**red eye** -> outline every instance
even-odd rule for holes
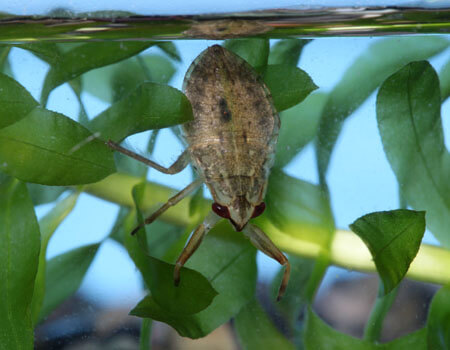
[[[261,203],[255,207],[252,216],[252,218],[258,217],[259,216],[264,212],[265,208],[266,207],[264,202]]]
[[[213,203],[212,206],[212,210],[218,215],[224,218],[228,219],[230,218],[230,214],[228,208],[224,206],[222,206],[216,203]]]

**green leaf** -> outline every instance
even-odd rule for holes
[[[27,183],[28,190],[33,203],[36,207],[36,205],[46,204],[54,201],[58,199],[61,195],[63,193],[67,190],[67,187],[51,186],[40,185],[38,184]]]
[[[380,88],[377,98],[377,118],[380,135],[387,158],[397,178],[402,194],[410,206],[417,210],[425,210],[427,214],[427,226],[435,236],[443,245],[450,247],[450,183],[450,155],[445,146],[440,111],[441,102],[438,77],[428,62],[422,61],[409,64],[387,79]]]
[[[208,308],[196,314],[190,315],[183,315],[176,313],[169,313],[163,309],[149,296],[144,299],[131,311],[132,315],[150,318],[167,323],[177,330],[180,335],[192,338],[199,338],[205,336],[237,314],[243,306],[247,304],[254,294],[256,279],[256,272],[255,251],[249,242],[245,240],[241,234],[234,232],[227,222],[217,224],[211,231],[188,262],[187,266],[200,272],[209,279],[214,289],[219,293]]]
[[[450,60],[447,61],[447,62],[441,70],[439,74],[440,82],[441,95],[442,101],[445,101],[450,95]]]
[[[32,304],[32,318],[34,323],[36,324],[43,303],[45,291],[46,254],[49,241],[57,228],[72,210],[76,203],[78,197],[78,193],[69,196],[60,202],[46,215],[39,221],[41,236],[41,247],[39,255],[39,262],[38,269],[35,281]]]
[[[427,324],[427,328],[428,332],[427,337],[428,349],[439,350],[446,350],[450,349],[450,286],[444,286],[434,296],[430,307]]]
[[[89,118],[87,114],[87,112],[84,106],[81,95],[83,89],[81,80],[79,77],[69,82],[69,84],[74,92],[76,96],[79,103],[79,109],[77,121],[82,125],[86,127],[88,127],[90,119]]]
[[[117,171],[120,172],[140,177],[142,178],[146,178],[149,171],[150,167],[144,164],[144,163],[124,154],[119,152],[115,152],[114,156],[116,161]],[[153,130],[148,140],[146,150],[146,157],[151,158],[158,134],[160,130]]]
[[[426,350],[426,330],[423,329],[407,335],[385,344],[376,344],[363,340],[361,340],[339,332],[327,325],[308,307],[305,335],[304,341],[306,350],[346,350],[350,349],[355,350],[408,350],[412,349],[417,350]]]
[[[381,40],[374,43],[348,68],[340,82],[334,87],[324,108],[320,123],[317,144],[317,150],[319,174],[323,183],[328,166],[332,151],[345,119],[357,109],[385,79],[408,62],[426,59],[435,55],[448,47],[449,42],[446,38],[437,36],[429,37],[400,37]]]
[[[323,107],[327,99],[327,95],[318,93],[310,94],[302,103],[280,113],[281,125],[276,149],[275,162],[274,167],[281,168],[288,164],[292,159],[296,155],[310,142],[313,140],[316,135]]]
[[[177,226],[157,219],[154,223],[146,228],[147,234],[147,238],[148,250],[153,257],[164,260],[163,257],[165,256],[166,252],[180,237],[184,229]],[[135,214],[127,207],[121,207],[116,218],[116,220],[108,236],[109,238],[113,239],[119,244],[124,245],[123,239],[125,235],[129,235],[135,224]]]
[[[197,313],[206,308],[217,294],[206,279],[199,273],[194,270],[185,268],[181,274],[182,278],[179,286],[174,285],[173,277],[174,265],[166,263],[160,260],[144,254],[139,257],[137,250],[142,248],[137,241],[135,247],[131,247],[126,240],[125,245],[130,253],[130,255],[138,267],[151,291],[153,297],[164,311],[180,315],[188,315]],[[130,238],[135,240],[135,237]]]
[[[148,81],[164,84],[167,84],[175,72],[175,68],[171,62],[163,57],[155,55],[142,55],[138,57],[145,63],[146,73],[142,66],[138,61],[136,56],[118,63],[92,70],[82,75],[83,86],[85,87],[86,91],[107,102],[111,103],[116,101],[130,93],[142,83]]]
[[[0,301],[0,349],[32,349],[34,337],[31,314],[31,306],[35,276],[37,271],[40,243],[40,237],[39,228],[32,203],[27,191],[25,184],[17,180],[3,175],[0,180],[0,255]]]
[[[256,68],[263,67],[267,65],[270,47],[268,39],[252,38],[254,39],[231,39],[225,41],[225,48],[233,52],[242,58],[249,63],[252,67]]]
[[[193,195],[190,200],[189,205],[189,215],[190,217],[195,216],[198,212],[200,215],[203,208],[204,210],[204,206],[202,204],[204,200],[203,190],[203,186],[201,186]]]
[[[329,264],[328,251],[334,232],[334,222],[327,194],[320,187],[287,175],[278,169],[273,169],[269,179],[269,184],[265,200],[267,208],[264,215],[256,220],[261,228],[269,233],[273,226],[284,232],[283,234],[291,236],[294,240],[303,241],[299,245],[309,242],[316,246],[319,250],[315,264],[308,279],[308,283],[305,287],[304,294],[308,302],[312,300]],[[286,291],[290,293],[290,285]]]
[[[55,43],[45,42],[34,42],[30,43],[22,44],[15,45],[16,47],[30,52],[47,63],[52,66],[58,64],[62,57],[59,47]]]
[[[41,97],[41,104],[45,106],[49,95],[52,90],[60,85],[73,79],[90,70],[117,62],[135,55],[153,45],[153,42],[96,42],[86,43],[62,54],[56,65],[51,67],[45,79]]]
[[[74,49],[82,46],[83,44],[83,42],[66,42],[64,43],[56,43],[57,49],[64,54],[65,54]]]
[[[134,90],[141,84],[146,81],[148,81],[163,84],[167,84],[170,80],[175,72],[175,68],[170,61],[162,57],[153,55],[137,56],[135,60],[128,60],[122,63],[111,77],[111,84],[113,91],[113,101],[117,101],[126,96]]]
[[[98,131],[103,139],[111,139],[117,142],[133,134],[151,129],[158,129],[183,123],[193,119],[192,109],[189,101],[185,95],[178,90],[169,86],[152,83],[143,83],[133,92],[114,104],[91,121],[90,126],[91,130]]]
[[[166,222],[161,220],[156,220],[151,226],[147,228],[147,234],[148,250],[151,255],[156,258],[163,260],[169,260],[165,259],[167,251],[177,242],[179,241],[184,231],[184,228]]]
[[[196,313],[206,308],[210,304],[217,294],[205,277],[196,271],[184,267],[181,272],[182,277],[179,286],[174,286],[173,273],[175,266],[155,258],[147,254],[145,248],[148,246],[145,233],[145,228],[143,228],[137,233],[137,237],[131,236],[130,233],[134,227],[135,223],[132,217],[128,222],[128,231],[125,235],[124,240],[125,246],[130,256],[140,271],[146,284],[149,288],[154,299],[162,308],[168,312],[187,315]],[[133,187],[133,196],[137,208],[139,207],[140,199],[144,196],[145,183]],[[138,221],[141,225],[144,221],[141,214],[138,210]]]
[[[375,345],[369,342],[354,338],[348,335],[339,332],[327,325],[312,311],[311,307],[308,307],[306,323],[304,334],[304,342],[306,350],[326,350],[330,349],[335,350],[368,350],[375,349]]]
[[[334,225],[329,202],[326,195],[320,187],[298,179],[288,176],[281,171],[273,169],[269,179],[269,184],[265,200],[267,209],[265,213],[266,217],[287,234],[291,235],[299,239],[317,243],[322,246],[326,247],[331,237],[334,230]]]
[[[78,289],[81,284],[84,277],[96,254],[100,244],[92,244],[77,248],[57,256],[51,259],[47,262],[45,288],[45,294],[43,303],[38,319],[40,322],[46,317],[64,301],[74,294]]]
[[[167,41],[163,41],[165,42],[157,42],[155,45],[157,46],[166,54],[172,59],[176,61],[181,62],[182,60],[179,52],[177,48],[173,42]]]
[[[269,65],[285,64],[297,67],[303,48],[312,40],[303,39],[286,39],[278,41],[271,49],[268,60]]]
[[[117,171],[126,174],[128,174],[140,177],[145,177],[147,173],[149,167],[143,163],[131,157],[119,152],[115,152],[114,155]]]
[[[285,338],[276,328],[266,313],[257,300],[254,299],[241,309],[241,310],[235,318],[235,327],[237,331],[238,337],[243,349],[250,350],[270,350],[274,349],[291,350],[295,350],[294,345]]]
[[[383,283],[384,288],[380,289],[380,294],[386,295],[399,284],[405,275],[412,261],[415,257],[419,249],[421,241],[425,231],[425,212],[418,212],[410,210],[400,209],[398,210],[371,213],[363,216],[350,225],[351,230],[357,234],[364,242],[368,247],[371,253],[377,269]]]
[[[119,211],[117,215],[114,223],[107,237],[112,239],[121,245],[123,245],[123,236],[124,238],[126,228],[124,226],[125,221],[130,214],[131,213],[131,209],[127,207],[123,206],[120,206]]]
[[[10,64],[8,58],[8,57],[10,53],[11,47],[10,45],[6,45],[4,46],[0,46],[0,73],[6,74],[7,75],[11,77],[13,76],[11,70]]]
[[[296,105],[302,101],[313,91],[317,89],[317,87],[307,73],[299,68],[293,66],[280,64],[282,65],[270,65],[266,66],[263,72],[263,79],[268,88],[271,93],[276,110],[280,112]]]
[[[27,116],[38,104],[27,90],[15,80],[4,74],[0,73],[0,129],[8,126],[18,121]]]
[[[407,335],[389,342],[389,343],[377,345],[377,349],[379,348],[382,350],[412,350],[410,349],[419,350],[430,350],[426,344],[426,327],[419,330],[408,334]]]
[[[40,108],[35,108],[27,117],[14,124],[0,130],[0,170],[24,181],[48,185],[75,185],[96,182],[116,171],[115,170],[112,151],[106,145],[91,134],[87,129],[64,115]]]
[[[422,329],[404,336],[400,338],[394,340],[386,344],[378,345],[377,349],[379,348],[382,350],[412,350],[410,349],[419,350],[431,350],[427,346],[426,340],[427,332],[426,328],[422,328]]]

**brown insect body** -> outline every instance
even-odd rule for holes
[[[278,300],[285,293],[290,274],[290,265],[288,260],[261,229],[249,222],[250,219],[259,215],[264,211],[265,205],[263,201],[267,186],[269,172],[273,162],[280,121],[267,88],[249,64],[234,54],[218,45],[214,45],[206,50],[193,62],[186,75],[184,83],[184,90],[193,107],[194,120],[183,125],[187,148],[171,166],[167,168],[128,150],[110,140],[107,143],[110,147],[140,161],[166,174],[174,174],[183,170],[191,160],[200,177],[172,197],[156,211],[145,219],[145,224],[150,224],[168,209],[192,193],[204,183],[208,186],[214,199],[212,210],[195,230],[177,260],[174,269],[174,281],[177,286],[181,279],[180,274],[181,268],[197,249],[206,234],[221,218],[228,218],[237,231],[242,231],[255,247],[285,266],[285,269],[278,295]],[[132,235],[142,228],[142,223],[133,230]]]
[[[216,45],[207,49],[193,62],[185,77],[184,90],[193,107],[194,120],[183,125],[183,129],[192,163],[210,190],[215,202],[229,210],[231,222],[238,231],[242,230],[252,216],[256,207],[263,202],[270,169],[273,163],[275,149],[280,123],[279,117],[273,105],[270,93],[260,78],[246,61],[220,46]]]

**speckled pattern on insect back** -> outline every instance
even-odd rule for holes
[[[214,199],[220,202],[229,202],[233,198],[242,196],[255,205],[259,204],[264,198],[270,167],[272,166],[280,121],[277,113],[273,106],[272,99],[266,86],[250,65],[241,58],[220,46],[216,45],[204,51],[193,63],[189,69],[184,82],[184,90],[193,107],[194,121],[184,124],[183,129],[193,164],[208,186]]]
[[[166,174],[175,174],[183,170],[190,160],[200,176],[170,199],[135,228],[131,234],[135,233],[146,224],[150,224],[169,208],[188,196],[204,183],[208,186],[214,199],[211,210],[200,225],[195,229],[175,264],[173,277],[176,286],[181,282],[181,269],[198,248],[206,234],[223,218],[229,220],[235,230],[244,234],[256,248],[277,261],[285,267],[277,298],[278,301],[285,293],[289,280],[291,267],[287,258],[258,226],[249,221],[263,214],[265,207],[264,199],[270,168],[273,162],[280,121],[273,104],[269,91],[255,71],[244,60],[222,47],[215,45],[202,52],[190,67],[185,77],[184,90],[192,105],[194,114],[194,120],[182,126],[188,147],[168,169],[126,149],[110,140],[107,144],[114,149],[130,156]]]

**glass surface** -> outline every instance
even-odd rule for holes
[[[9,3],[0,9],[0,40],[12,42],[28,42],[36,40],[113,40],[124,39],[128,40],[163,39],[220,39],[236,37],[253,36],[280,38],[298,36],[303,37],[371,35],[427,33],[447,33],[449,29],[449,4],[443,1],[435,2],[412,3],[405,1],[399,1],[393,4],[381,1],[370,3],[325,2],[321,3],[306,3],[296,5],[289,2],[273,4],[266,2],[259,5],[245,2],[210,4],[202,3],[185,5],[173,3],[152,5],[143,2],[128,4],[124,7],[123,2],[102,7],[99,3],[88,2],[77,4],[76,9],[64,4],[51,3],[36,7],[32,5]]]
[[[369,48],[389,36],[393,39],[420,35],[450,39],[450,2],[420,2],[398,1],[394,4],[385,1],[361,2],[334,1],[306,2],[300,6],[294,1],[278,1],[276,8],[270,3],[231,1],[226,3],[200,2],[187,5],[186,1],[151,4],[147,1],[78,2],[69,6],[64,1],[30,2],[16,2],[0,5],[0,43],[13,45],[8,55],[10,73],[38,102],[49,65],[19,45],[26,43],[74,43],[69,48],[91,41],[123,41],[172,40],[180,53],[181,62],[174,61],[162,50],[155,46],[141,52],[140,56],[157,55],[171,61],[176,71],[168,84],[181,91],[184,76],[191,62],[205,49],[226,39],[255,37],[270,38],[272,47],[281,39],[291,38],[312,39],[304,48],[298,66],[309,74],[321,93],[330,93],[357,59]],[[101,246],[76,295],[64,303],[41,325],[36,328],[36,349],[79,349],[89,346],[93,349],[137,349],[141,321],[126,314],[146,295],[140,274],[123,246],[108,236],[119,211],[118,205],[83,192],[70,216],[58,228],[48,246],[47,259],[81,246],[101,242]],[[401,206],[397,181],[383,150],[376,119],[376,90],[348,117],[334,147],[327,177],[331,207],[337,229],[348,231],[348,225],[361,216],[371,212],[397,209]],[[375,271],[366,266],[349,269],[332,266],[325,275],[317,295],[315,308],[326,321],[345,333],[361,336],[377,290],[377,280],[359,272]],[[209,349],[216,345],[221,349],[240,349],[235,332],[229,322],[198,342],[179,337],[173,329],[161,323],[152,323],[152,341],[154,349]],[[428,303],[436,290],[435,285],[406,282],[399,292],[402,299],[411,302],[392,307],[400,316],[389,315],[388,324],[402,323],[402,319],[421,318],[416,322],[405,322],[405,327],[390,333],[385,330],[383,340],[389,340],[422,327],[427,314],[421,305]],[[109,107],[109,103],[85,87],[80,101],[66,82],[51,92],[46,108],[78,121],[81,105],[90,120]],[[287,175],[318,185],[319,179],[313,140],[282,169]],[[159,133],[151,159],[166,166],[172,163],[185,148],[172,130],[164,129]],[[280,269],[278,263],[258,253],[258,295],[267,309],[274,308],[270,284]],[[153,170],[148,172],[147,181],[181,190],[193,180],[191,166],[177,175],[165,175]],[[127,137],[125,144],[127,148],[145,156],[151,131]],[[445,146],[450,149],[450,119],[444,117],[449,114],[450,104],[448,98],[441,109]],[[439,73],[449,61],[449,48],[429,57],[430,64]],[[54,207],[53,203],[36,206],[36,213],[40,219]],[[440,245],[428,230],[423,243]],[[285,332],[283,319],[278,315],[277,328]],[[418,311],[405,315],[400,312],[408,308]],[[212,198],[205,188],[205,198]],[[359,305],[351,309],[352,303]]]

